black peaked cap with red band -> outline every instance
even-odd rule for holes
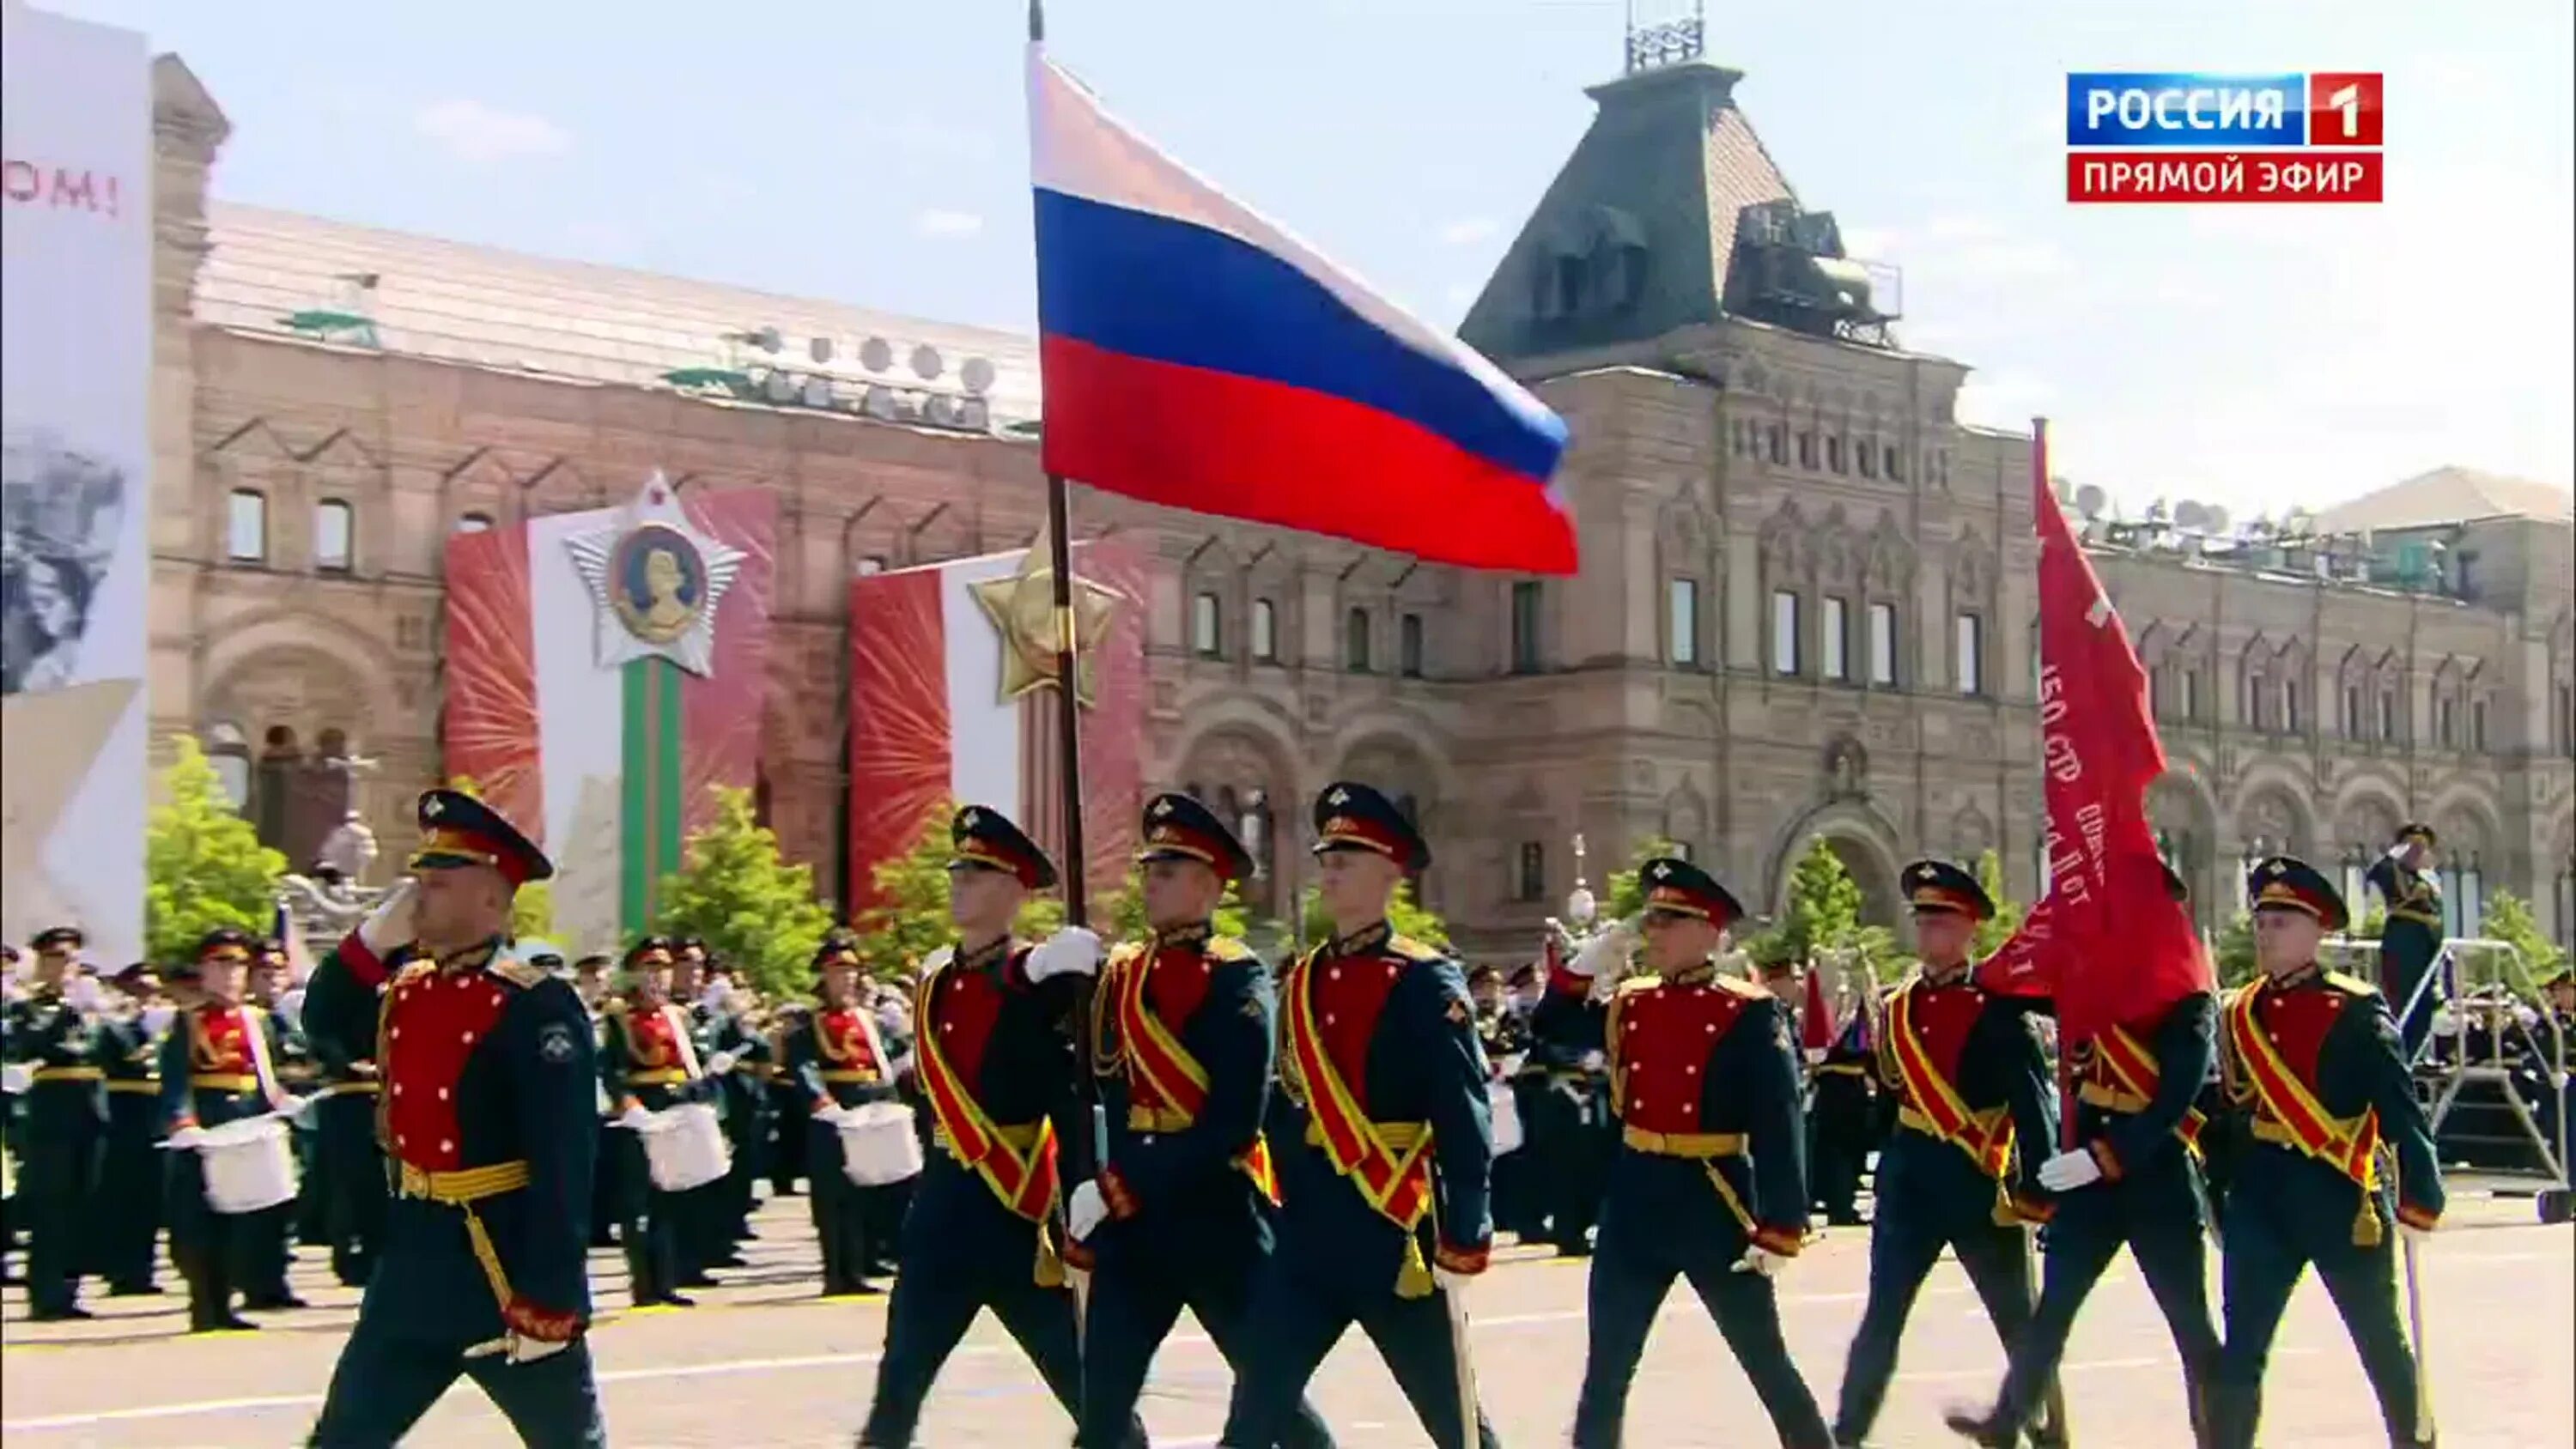
[[[1934,911],[1964,914],[1979,922],[1992,918],[1995,913],[1995,904],[1971,872],[1949,861],[1926,859],[1910,863],[1901,874],[1901,885],[1910,908],[1917,912]]]
[[[416,811],[422,838],[409,863],[414,871],[487,866],[500,872],[514,887],[551,878],[554,868],[544,853],[503,816],[480,800],[456,790],[440,788],[422,793]]]
[[[2295,910],[2316,919],[2329,931],[2343,931],[2349,922],[2348,906],[2336,885],[2307,862],[2291,856],[2272,856],[2257,863],[2247,877],[2248,909],[2259,912],[2269,909]]]
[[[1744,917],[1741,903],[1702,867],[1680,857],[1659,857],[1644,862],[1638,870],[1645,911],[1670,913],[1704,919],[1723,930]]]
[[[1426,841],[1391,800],[1368,785],[1345,781],[1328,785],[1316,798],[1311,816],[1317,838],[1313,849],[1316,855],[1338,850],[1365,850],[1385,856],[1409,871],[1426,870],[1432,857]]]
[[[1205,805],[1187,794],[1169,792],[1155,795],[1144,808],[1139,864],[1165,860],[1193,860],[1210,866],[1222,880],[1234,881],[1251,875],[1253,862],[1249,852],[1216,814]]]
[[[811,969],[818,977],[831,968],[838,965],[861,966],[863,962],[856,939],[845,932],[833,932],[821,942],[812,958]]]
[[[175,981],[193,980],[200,976],[204,965],[221,961],[250,963],[256,946],[256,938],[238,928],[219,927],[206,932],[186,959],[173,965],[167,977]]]
[[[625,952],[621,962],[622,967],[629,971],[650,967],[669,967],[676,963],[676,955],[669,937],[648,934],[634,942]]]
[[[1057,869],[1044,853],[1012,820],[990,807],[970,804],[959,811],[951,825],[952,853],[949,869],[979,868],[1012,875],[1030,890],[1044,890],[1058,883]]]

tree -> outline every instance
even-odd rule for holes
[[[1388,922],[1394,932],[1445,950],[1452,945],[1443,918],[1416,903],[1411,882],[1400,884],[1389,909]],[[1335,933],[1334,925],[1322,902],[1320,890],[1311,888],[1304,893],[1302,914],[1306,939],[1311,942],[1328,941]]]
[[[551,882],[526,883],[517,890],[513,904],[512,935],[520,939],[543,939],[551,937],[554,928]]]
[[[810,866],[785,864],[775,834],[756,823],[751,791],[716,786],[716,818],[686,841],[682,867],[661,882],[662,909],[654,925],[661,935],[700,937],[713,952],[733,963],[763,993],[774,996],[792,995],[806,988],[812,956],[833,921],[816,899]]]
[[[2219,934],[2213,954],[2213,963],[2222,986],[2232,987],[2242,985],[2252,980],[2258,968],[2251,915],[2240,909]]]
[[[957,807],[945,801],[932,810],[913,846],[903,855],[879,862],[872,871],[878,900],[854,920],[862,956],[873,973],[884,978],[916,972],[921,961],[936,950],[954,944],[956,932],[950,917],[947,866],[953,855],[951,831]],[[1013,929],[1024,939],[1041,939],[1061,928],[1066,914],[1060,897],[1032,894]],[[1107,919],[1110,902],[1104,900],[1095,918]]]
[[[1978,856],[1975,866],[1977,880],[1995,906],[1994,915],[1977,927],[1972,942],[1972,953],[1981,958],[2000,948],[2019,928],[2025,913],[2018,903],[2011,900],[2005,888],[1999,854],[1989,848]]]
[[[1092,904],[1092,926],[1106,941],[1141,940],[1153,930],[1147,918],[1143,896],[1141,867],[1131,870],[1121,888]],[[1248,933],[1249,922],[1237,884],[1229,882],[1211,923],[1218,935],[1241,937]]]
[[[1826,840],[1814,836],[1791,870],[1786,906],[1771,926],[1743,942],[1743,950],[1758,965],[1766,967],[1787,963],[1806,964],[1824,950],[1852,950],[1860,931],[1861,891]]]
[[[167,803],[151,811],[147,836],[146,939],[150,959],[166,964],[188,959],[206,931],[228,926],[263,935],[273,923],[276,884],[288,864],[282,854],[260,844],[254,829],[227,801],[217,774],[193,735],[177,736],[177,756],[162,776]]]
[[[2519,955],[2532,987],[2550,978],[2567,964],[2567,954],[2547,938],[2536,923],[2527,904],[2509,891],[2493,891],[2486,900],[2481,935],[2511,944]]]
[[[1605,883],[1597,914],[1599,921],[1606,922],[1624,921],[1643,909],[1645,892],[1641,879],[1642,866],[1651,859],[1677,854],[1677,849],[1672,842],[1659,838],[1648,838],[1638,844],[1626,866],[1610,874]],[[1570,928],[1577,924],[1568,922]]]

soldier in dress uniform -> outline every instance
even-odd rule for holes
[[[35,936],[36,965],[31,990],[6,1008],[6,1057],[30,1077],[21,1129],[12,1140],[23,1167],[18,1199],[28,1227],[27,1272],[30,1322],[50,1322],[91,1318],[77,1301],[106,1113],[103,1073],[95,1060],[98,1023],[94,1007],[95,988],[78,959],[86,938],[77,926],[56,926]]]
[[[289,1287],[290,1242],[297,1234],[300,1216],[329,1185],[313,1169],[312,1151],[298,1151],[302,1171],[299,1196],[235,1225],[235,1241],[243,1253],[239,1268],[245,1310],[282,1311],[311,1307]],[[259,1011],[270,1067],[278,1085],[297,1098],[316,1088],[320,1070],[299,1023],[288,1019],[279,1007],[292,971],[283,941],[273,937],[260,941],[246,981],[247,1000]],[[310,1148],[310,1133],[299,1123],[292,1131],[299,1148]]]
[[[2444,933],[2441,887],[2432,869],[2439,835],[2429,824],[2411,823],[2402,826],[2388,851],[2367,870],[2366,883],[2381,894],[2386,913],[2381,935],[2380,985],[2399,1018],[2401,1040],[2410,1066],[2431,1027],[2434,1001],[2416,998],[2417,989],[2440,951]]]
[[[729,1106],[723,1079],[730,1070],[733,1058],[723,1053],[719,1038],[725,1023],[703,1005],[710,955],[706,944],[694,936],[674,940],[669,999],[680,1011],[693,1052],[693,1076],[703,1073],[705,1094],[693,1099],[714,1105],[722,1122]],[[728,1218],[727,1179],[719,1179],[676,1195],[673,1212],[679,1287],[703,1288],[716,1286],[709,1269],[743,1266]]]
[[[1874,1424],[1896,1366],[1899,1341],[1920,1287],[1946,1247],[1956,1254],[2004,1344],[2016,1342],[2032,1312],[2032,1282],[2024,1229],[2046,1220],[2049,1208],[2035,1172],[2056,1141],[2049,1069],[2024,1008],[1977,986],[1968,952],[1975,926],[1993,915],[1994,904],[1969,871],[1949,862],[1923,859],[1907,866],[1900,877],[1913,913],[1922,974],[1894,989],[1884,1005],[1879,1053],[1882,1083],[1899,1101],[1897,1128],[1882,1148],[1875,1179],[1868,1299],[1843,1376],[1835,1430],[1838,1444],[1861,1444]]]
[[[2184,998],[2150,1021],[2119,1025],[2071,1049],[2068,1076],[2076,1085],[2079,1147],[2043,1161],[2038,1176],[2056,1203],[2045,1242],[2043,1286],[2031,1326],[2009,1349],[2009,1366],[1993,1409],[1982,1415],[1953,1413],[1952,1430],[1987,1446],[2016,1444],[2055,1373],[2080,1306],[2125,1242],[2165,1318],[2180,1354],[2195,1443],[2208,1443],[2206,1397],[2220,1348],[2208,1300],[2203,1234],[2208,1218],[2197,1153],[2206,1121],[2196,1104],[2216,1056],[2216,997],[2203,991]],[[2186,898],[2182,880],[2167,868],[2168,895],[2179,904]]]
[[[820,1248],[824,1297],[879,1292],[867,1275],[880,1250],[871,1242],[871,1223],[884,1221],[873,1199],[889,1189],[858,1186],[845,1175],[838,1123],[847,1109],[895,1099],[894,1062],[877,1030],[872,1007],[857,996],[861,962],[854,941],[838,934],[823,941],[812,964],[818,978],[818,1001],[810,1011],[800,1013],[783,1040],[781,1056],[786,1075],[807,1102],[802,1157],[812,1167],[809,1202]]]
[[[703,1071],[688,1011],[670,997],[678,955],[668,937],[648,936],[635,941],[624,957],[625,995],[609,1002],[598,1059],[599,1080],[614,1109],[605,1149],[615,1156],[620,1237],[629,1267],[631,1299],[636,1306],[695,1306],[682,1292],[690,1247],[686,1237],[694,1223],[689,1192],[667,1192],[652,1181],[642,1133],[651,1114],[685,1102],[711,1102],[717,1086]]]
[[[315,1179],[306,1190],[320,1193],[324,1230],[336,1279],[346,1287],[363,1288],[369,1280],[383,1239],[389,1203],[385,1158],[375,1132],[382,1087],[372,1034],[358,1039],[328,1034],[306,1038],[314,1060],[318,1100],[313,1107]]]
[[[2316,1267],[2351,1334],[2394,1445],[2430,1445],[2431,1435],[2418,1433],[2418,1367],[2400,1323],[2391,1227],[2415,1237],[2433,1232],[2446,1201],[2433,1143],[2388,1004],[2372,986],[2317,965],[2319,942],[2347,925],[2347,905],[2328,878],[2301,860],[2277,856],[2258,863],[2247,882],[2261,977],[2228,995],[2219,1030],[2223,1080],[2250,1136],[2226,1202],[2222,1274],[2225,1332],[2209,1408],[2221,1449],[2251,1449],[2260,1417],[2262,1378],[2284,1308],[2308,1266]],[[2394,1148],[2395,1182],[2383,1174],[2383,1153]]]
[[[951,912],[960,940],[925,960],[916,996],[914,1070],[935,1125],[934,1143],[907,1217],[873,1403],[858,1442],[887,1449],[909,1445],[932,1381],[980,1310],[989,1307],[1021,1346],[1067,1413],[1080,1423],[1081,1370],[1075,1312],[1055,1231],[1061,1175],[1090,1176],[1090,1128],[1080,1099],[1079,1050],[1084,987],[1100,962],[1097,936],[1073,927],[1033,947],[1014,942],[1012,926],[1030,893],[1055,886],[1057,869],[1017,826],[991,807],[969,805],[952,822]],[[1143,1426],[1137,1421],[1130,1442],[1143,1444]]]
[[[1875,1072],[1876,1051],[1870,990],[1865,980],[1854,992],[1844,1021],[1813,1071],[1809,1118],[1814,1151],[1811,1175],[1812,1189],[1829,1226],[1854,1226],[1860,1223],[1855,1200],[1868,1153],[1881,1141]]]
[[[253,961],[256,940],[238,929],[220,928],[205,935],[190,960],[174,968],[174,978],[194,999],[174,1024],[160,1051],[161,1119],[168,1151],[166,1205],[173,1259],[189,1286],[191,1332],[256,1329],[257,1325],[235,1313],[233,1303],[244,1252],[241,1229],[253,1220],[215,1213],[206,1200],[203,1165],[196,1150],[208,1130],[288,1104],[268,1059],[263,1011],[241,1003],[245,977]]]
[[[1543,1071],[1542,1084],[1534,1095],[1531,1139],[1549,1222],[1549,1236],[1560,1255],[1579,1257],[1592,1252],[1592,1233],[1617,1145],[1607,1101],[1606,1002],[1593,993],[1593,978],[1552,960],[1544,994],[1530,1014],[1530,1063]],[[1609,938],[1595,935],[1587,950]]]
[[[601,1138],[595,1161],[591,1242],[593,1249],[614,1245],[619,1214],[618,1156],[615,1143],[605,1135],[615,1099],[603,1083],[596,1097]],[[615,965],[615,958],[603,952],[581,956],[572,966],[572,980],[591,1022],[595,1045],[600,1047],[604,1072],[610,1061],[604,1050],[609,994],[607,980]]]
[[[1628,1389],[1659,1308],[1677,1275],[1688,1279],[1755,1387],[1783,1444],[1794,1449],[1832,1449],[1827,1426],[1783,1339],[1772,1278],[1802,1247],[1809,1216],[1796,1059],[1787,1007],[1767,990],[1720,974],[1714,959],[1742,907],[1711,875],[1688,861],[1665,856],[1640,865],[1646,905],[1642,925],[1649,974],[1620,982],[1609,1005],[1606,1037],[1613,1105],[1623,1121],[1588,1291],[1589,1348],[1572,1441],[1585,1449],[1610,1449],[1620,1443]],[[1624,925],[1576,957],[1574,968],[1600,971],[1625,955]]]
[[[147,962],[129,964],[113,980],[121,1001],[99,1020],[94,1057],[105,1079],[107,1121],[100,1164],[94,1267],[110,1284],[110,1296],[158,1295],[163,1290],[155,1283],[164,1167],[159,1149],[159,1033],[149,1007],[159,990],[159,980]]]
[[[740,1266],[739,1244],[759,1236],[749,1221],[755,1202],[754,1184],[767,1170],[766,1143],[771,1121],[767,1097],[767,1068],[772,1056],[768,1038],[751,1024],[731,963],[709,951],[703,961],[708,990],[696,1006],[703,1036],[710,1049],[710,1075],[717,1078],[725,1135],[731,1149],[727,1174],[711,1187],[711,1218],[715,1226],[714,1240],[722,1250],[717,1266]],[[719,1059],[729,1065],[721,1070],[713,1065]]]
[[[517,959],[508,942],[516,889],[553,874],[549,860],[492,807],[459,792],[433,789],[420,797],[413,874],[319,964],[305,999],[305,1026],[344,1060],[372,1057],[380,1066],[383,1142],[397,1177],[383,1244],[310,1441],[320,1449],[397,1444],[461,1374],[472,1377],[532,1447],[606,1445],[585,1331],[592,1313],[585,1262],[595,1139],[593,1046],[585,1014],[573,987]],[[392,951],[412,947],[409,963],[389,970]]]
[[[1068,1206],[1069,1232],[1097,1263],[1085,1324],[1082,1446],[1114,1446],[1124,1442],[1153,1356],[1186,1306],[1240,1375],[1249,1338],[1245,1317],[1259,1265],[1271,1254],[1278,1183],[1263,1129],[1273,1076],[1276,999],[1268,967],[1240,940],[1215,934],[1212,919],[1229,883],[1250,875],[1253,859],[1219,817],[1188,795],[1165,793],[1146,804],[1138,862],[1151,940],[1122,944],[1110,957],[1093,999],[1094,1063],[1108,1124],[1108,1157],[1096,1179],[1076,1186]],[[1322,1449],[1333,1441],[1321,1418],[1305,1405],[1281,1441],[1293,1449]]]
[[[1282,982],[1281,1107],[1275,1114],[1283,1202],[1276,1249],[1254,1290],[1252,1343],[1222,1443],[1266,1446],[1283,1439],[1316,1367],[1353,1322],[1370,1336],[1436,1449],[1464,1449],[1474,1384],[1465,1333],[1464,1288],[1488,1263],[1492,1230],[1488,1208],[1492,1139],[1485,1066],[1460,966],[1439,949],[1393,932],[1386,915],[1405,877],[1429,866],[1429,846],[1391,801],[1366,785],[1336,782],[1318,794],[1313,812],[1323,902],[1336,934],[1302,958]],[[1499,1443],[1479,1408],[1474,1432],[1486,1449]]]

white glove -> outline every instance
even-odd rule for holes
[[[317,1094],[294,1099],[294,1104],[289,1114],[296,1124],[309,1127],[315,1123],[318,1104],[322,1098]]]
[[[836,1125],[846,1117],[848,1110],[837,1103],[831,1103],[812,1110],[809,1115],[811,1121]]]
[[[1614,972],[1637,945],[1639,934],[1632,918],[1621,921],[1594,935],[1578,950],[1566,969],[1577,975],[1594,979]]]
[[[33,1083],[34,1073],[32,1067],[25,1063],[9,1063],[0,1067],[0,1092],[15,1096],[29,1090]]]
[[[2054,1155],[2042,1163],[2037,1173],[2038,1182],[2051,1192],[2067,1192],[2100,1180],[2103,1174],[2097,1161],[2089,1151],[2081,1149]]]
[[[202,1144],[207,1136],[205,1129],[191,1124],[172,1133],[165,1139],[165,1146],[175,1150],[193,1150]]]
[[[1790,1257],[1749,1243],[1743,1255],[1731,1268],[1733,1272],[1757,1275],[1766,1278],[1775,1277],[1781,1269],[1792,1261]]]
[[[1091,975],[1096,972],[1101,956],[1100,943],[1097,935],[1085,927],[1068,926],[1034,948],[1028,959],[1026,970],[1029,980],[1034,983],[1067,973]]]
[[[722,1075],[733,1071],[739,1063],[738,1057],[732,1051],[720,1050],[710,1054],[705,1063],[706,1073],[711,1076]]]
[[[547,1340],[534,1338],[509,1331],[502,1336],[465,1350],[463,1356],[469,1359],[497,1356],[514,1365],[537,1361],[561,1352],[571,1346],[572,1340]]]
[[[612,1125],[619,1128],[640,1132],[646,1129],[654,1115],[639,1105],[630,1105],[622,1114],[615,1119]]]
[[[1084,1241],[1108,1215],[1108,1208],[1096,1181],[1084,1181],[1076,1187],[1067,1203],[1067,1224],[1070,1237],[1076,1241]]]
[[[99,1009],[102,994],[97,978],[84,972],[72,978],[65,986],[64,997],[67,1004],[84,1013],[93,1013]]]
[[[144,1009],[141,1015],[141,1021],[147,1034],[156,1039],[164,1035],[175,1019],[175,1009],[167,1005],[154,1005]]]
[[[1585,1072],[1597,1073],[1605,1070],[1607,1060],[1605,1051],[1595,1049],[1586,1052],[1580,1060],[1580,1065]]]
[[[380,958],[393,949],[406,943],[413,938],[411,908],[417,889],[416,879],[407,876],[388,889],[358,931],[361,942]]]

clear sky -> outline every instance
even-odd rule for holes
[[[1854,249],[1903,268],[1904,341],[1978,368],[1962,410],[1972,420],[2019,427],[2036,411],[2055,419],[2059,470],[2136,505],[2158,496],[2221,502],[2239,515],[2334,501],[2448,462],[2567,485],[2576,474],[2576,9],[2565,0],[1852,0],[1829,7],[1721,4],[1710,7],[1709,57],[1747,72],[1737,96],[1807,205],[1835,210]],[[795,0],[713,5],[651,0],[38,0],[46,8],[141,29],[192,65],[236,125],[214,181],[220,197],[460,239],[1024,331],[1033,321],[1018,0]],[[1054,0],[1052,49],[1119,112],[1178,156],[1437,322],[1453,326],[1593,113],[1582,88],[1619,71],[1623,0]],[[2069,207],[2063,200],[2062,80],[2067,70],[2329,71],[2387,72],[2388,202],[2378,207]]]

